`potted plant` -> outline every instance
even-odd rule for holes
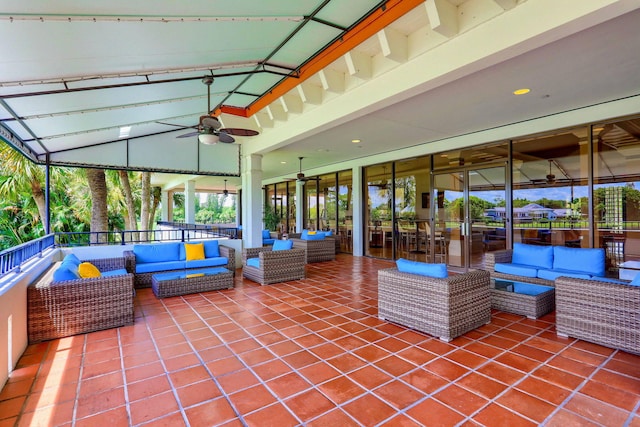
[[[272,231],[276,231],[281,219],[280,217],[273,207],[269,205],[265,205],[263,215],[263,222],[265,229]]]

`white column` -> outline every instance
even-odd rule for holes
[[[303,209],[304,203],[304,181],[297,180],[296,183],[296,233],[301,233],[304,227],[304,213]]]
[[[185,223],[191,224],[195,224],[195,180],[189,180],[185,182]]]
[[[354,167],[352,171],[353,180],[352,183],[353,217],[353,256],[363,256],[363,221],[362,198],[363,172],[361,167]]]
[[[165,222],[169,221],[169,217],[170,205],[169,207],[170,199],[172,203],[172,201],[169,196],[169,191],[161,191],[161,221]]]
[[[262,189],[262,171],[261,164],[262,156],[257,154],[253,154],[243,157],[242,180],[243,231],[242,233],[244,246],[249,248],[262,246],[263,212]]]

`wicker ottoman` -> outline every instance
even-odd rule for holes
[[[216,267],[207,269],[189,270],[156,274],[152,276],[152,289],[155,295],[159,298],[224,289],[230,289],[234,287],[234,280],[232,272],[223,267]]]
[[[555,289],[549,286],[492,278],[491,281],[491,306],[493,309],[526,316],[533,319],[537,318],[550,312],[555,309]]]

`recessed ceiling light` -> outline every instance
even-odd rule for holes
[[[359,139],[352,139],[352,141],[351,142],[355,144],[357,144],[361,142],[361,140]]]
[[[119,134],[119,138],[124,138],[128,137],[131,129],[131,126],[124,126],[120,128]]]
[[[286,164],[288,162],[284,161],[279,162],[282,164]]]
[[[530,92],[530,89],[528,88],[520,88],[522,89],[518,89],[513,92],[514,95],[522,95],[526,94]]]

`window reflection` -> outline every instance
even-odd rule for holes
[[[640,119],[635,119],[594,126],[593,130],[594,148],[594,177],[593,208],[595,235],[594,246],[606,248],[607,269],[612,273],[623,267],[635,268],[640,258],[640,177],[638,173],[640,169]],[[620,273],[636,275],[632,270]]]
[[[562,131],[552,134],[516,141],[513,145],[513,237],[515,242],[542,245],[560,245],[578,247],[589,247],[588,204],[588,128],[585,126]]]

